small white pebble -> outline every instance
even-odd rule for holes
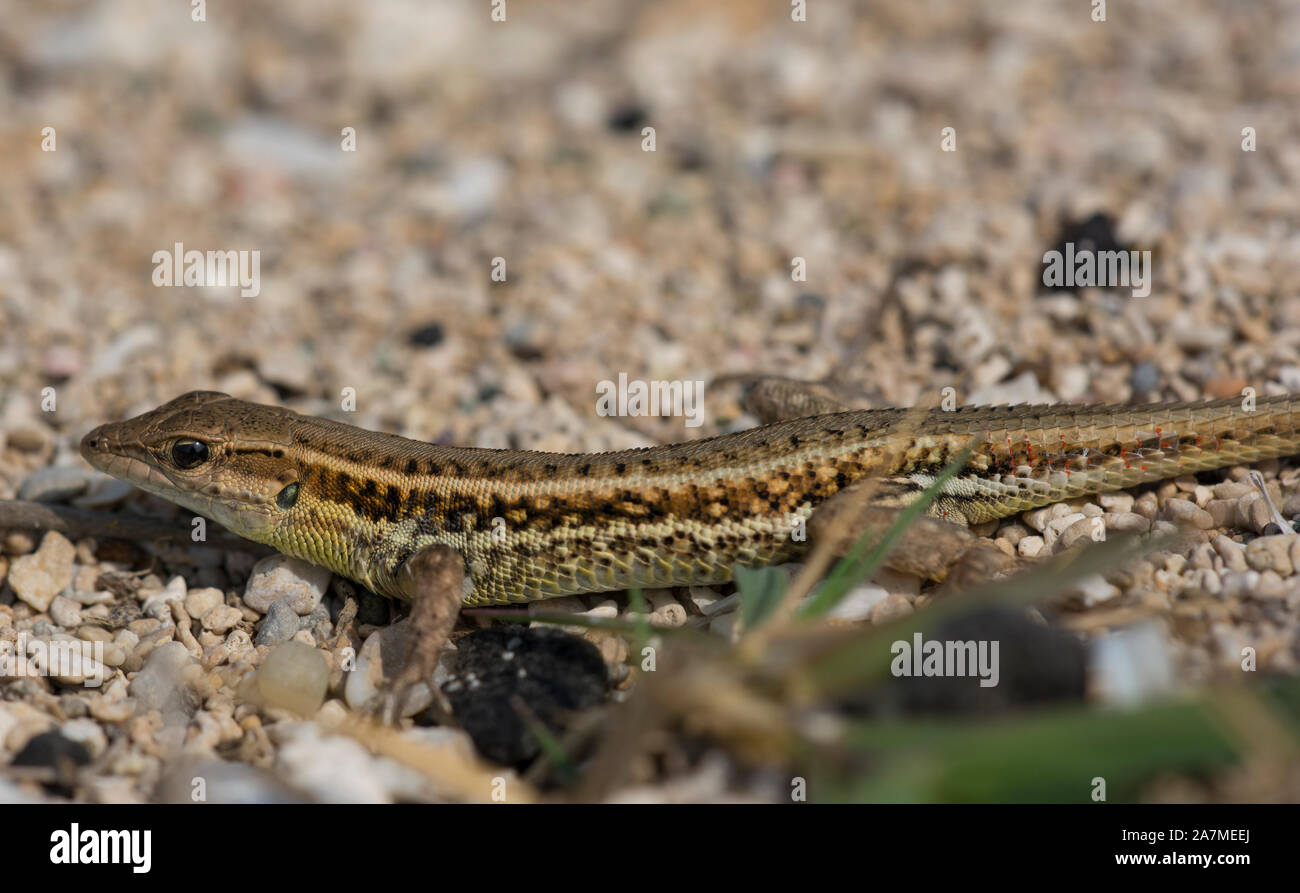
[[[1045,541],[1043,537],[1039,536],[1026,536],[1021,539],[1017,546],[1019,554],[1023,557],[1034,557],[1041,553],[1045,545]]]

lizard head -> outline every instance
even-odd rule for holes
[[[83,437],[80,450],[87,462],[97,469],[214,520],[244,537],[265,543],[297,500],[299,471],[293,456],[292,414],[280,408],[247,403],[218,392],[194,391],[176,398],[140,416],[99,426]]]

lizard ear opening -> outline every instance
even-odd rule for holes
[[[276,505],[283,510],[288,510],[296,503],[300,488],[298,483],[295,482],[288,485],[276,496]]]

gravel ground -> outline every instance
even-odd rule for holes
[[[76,447],[90,426],[146,410],[189,389],[215,390],[435,442],[585,452],[706,436],[751,425],[728,388],[709,389],[702,427],[677,418],[600,418],[595,383],[619,377],[703,381],[734,371],[830,380],[866,405],[911,405],[953,387],[961,403],[1176,400],[1300,391],[1300,6],[1283,2],[1110,4],[1108,22],[1091,22],[1087,4],[974,2],[871,4],[810,0],[806,23],[775,3],[512,2],[506,23],[491,22],[488,5],[397,0],[211,4],[204,23],[173,3],[23,3],[0,19],[0,495],[178,519],[178,510],[89,472]],[[299,563],[232,552],[10,531],[0,545],[0,641],[102,643],[104,685],[38,675],[0,681],[0,761],[54,767],[61,747],[96,770],[64,791],[46,777],[0,779],[0,801],[68,798],[116,802],[182,797],[196,761],[257,801],[302,796],[365,802],[466,796],[328,729],[350,717],[382,672],[381,637],[402,638],[383,607],[362,603],[363,672],[344,676],[336,619],[347,585]],[[1295,676],[1300,660],[1300,537],[1264,534],[1269,518],[1244,469],[1046,508],[982,529],[1009,553],[1046,556],[1085,537],[1096,515],[1113,531],[1193,526],[1179,547],[1079,588],[1061,621],[1092,649],[1091,697],[1127,701],[1232,678],[1250,646],[1261,670]],[[1080,238],[1151,252],[1154,283],[1143,298],[1118,289],[1051,290],[1042,284],[1042,253]],[[260,251],[260,287],[156,287],[154,252],[186,249]],[[738,782],[715,753],[685,776],[624,790],[613,799],[768,799],[772,780]],[[725,589],[649,593],[657,621],[733,634],[736,616]],[[881,623],[927,604],[921,582],[884,574],[841,606],[842,622]],[[420,727],[400,733],[429,751],[471,761],[475,745],[455,727]],[[1300,469],[1277,461],[1259,466],[1283,515],[1300,514]],[[628,682],[623,639],[589,631],[618,688]],[[548,603],[547,608],[617,616],[627,602],[604,595]]]

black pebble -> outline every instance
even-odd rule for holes
[[[1059,242],[1062,249],[1066,242],[1074,242],[1076,252],[1083,250],[1098,251],[1127,250],[1120,243],[1114,229],[1115,224],[1112,217],[1104,213],[1095,213],[1084,221],[1071,223],[1064,227]]]
[[[526,723],[511,701],[517,696],[554,735],[560,734],[566,714],[595,706],[606,698],[608,673],[599,651],[588,641],[551,628],[528,629],[512,624],[473,632],[459,640],[455,676],[442,686],[456,717],[484,757],[502,765],[522,766],[537,756],[542,748]]]
[[[1277,535],[1282,533],[1281,527],[1275,522],[1271,522],[1266,525],[1261,534],[1265,536]]]
[[[54,730],[34,736],[14,758],[11,766],[49,767],[56,768],[63,762],[69,762],[77,766],[85,765],[90,762],[91,756],[85,746],[80,743],[67,738]]]
[[[439,323],[433,322],[412,331],[408,337],[409,343],[414,346],[425,347],[434,347],[440,344],[444,339],[444,330]]]
[[[849,711],[878,715],[899,714],[990,715],[1025,706],[1082,700],[1086,690],[1086,653],[1083,645],[1070,633],[1033,621],[1019,610],[987,607],[953,619],[923,634],[923,641],[998,641],[998,684],[981,688],[978,676],[897,676],[845,704]]]
[[[608,117],[607,122],[609,129],[620,132],[638,131],[647,119],[647,110],[642,106],[635,103],[625,103],[612,110]]]
[[[367,625],[383,625],[390,622],[390,603],[387,599],[361,587],[357,587],[356,594],[358,609],[356,620],[358,624]]]
[[[1121,245],[1114,229],[1115,223],[1112,217],[1104,213],[1096,213],[1085,220],[1067,223],[1063,226],[1053,250],[1060,251],[1063,257],[1066,253],[1066,243],[1073,243],[1076,256],[1083,251],[1095,252],[1128,250],[1127,246]],[[1058,286],[1055,291],[1074,292],[1073,288]],[[1041,264],[1037,270],[1038,282],[1042,281],[1043,270]]]

